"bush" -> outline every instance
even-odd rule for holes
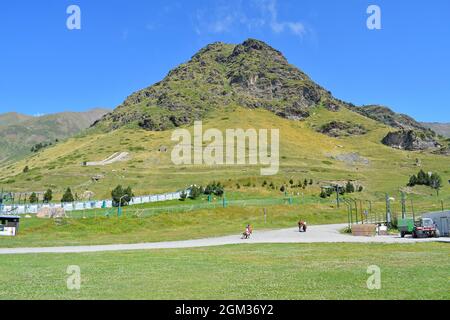
[[[193,200],[198,199],[201,195],[203,192],[203,188],[195,185],[190,188],[190,198]]]
[[[51,202],[51,201],[53,197],[52,191],[53,190],[49,189],[45,192],[44,197],[44,199],[43,199],[45,203],[47,203]]]
[[[25,166],[23,170],[23,173],[25,173],[29,172],[29,167],[27,166]]]
[[[355,187],[349,180],[345,188],[345,192],[348,193],[354,193],[355,191]]]
[[[132,198],[134,195],[130,186],[125,189],[120,185],[119,185],[113,190],[112,190],[111,194],[113,202],[113,206],[116,207],[123,206],[127,206],[130,202]]]
[[[29,201],[30,203],[35,204],[33,203],[38,203],[39,200],[37,195],[34,191],[30,196]]]
[[[410,179],[407,185],[410,187],[413,187],[417,185],[421,185],[428,186],[436,190],[439,195],[439,191],[442,187],[442,178],[437,173],[433,173],[430,175],[426,173],[422,170],[420,170],[417,176],[414,175],[410,177]]]
[[[187,195],[186,191],[183,190],[181,194],[180,195],[180,201],[185,201],[187,199]]]
[[[62,203],[65,203],[74,202],[74,198],[72,192],[70,188],[67,188],[67,189],[64,194],[61,200]]]
[[[223,196],[224,192],[224,188],[219,181],[218,183],[214,182],[207,185],[204,191],[204,194],[209,195]]]

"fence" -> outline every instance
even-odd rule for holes
[[[80,211],[98,209],[103,209],[112,208],[113,204],[112,200],[99,200],[95,201],[90,201],[67,203],[34,204],[22,205],[0,205],[0,213],[13,214],[36,214],[43,208],[64,208],[64,210],[68,212],[75,211]],[[137,197],[133,197],[131,200],[130,205],[136,205],[141,204],[161,202],[180,199],[182,191],[178,192],[156,195],[150,195]]]
[[[183,213],[187,213],[199,210],[209,210],[221,208],[235,207],[239,207],[243,208],[248,207],[264,207],[282,205],[298,205],[304,202],[297,198],[265,198],[263,199],[227,200],[223,201],[222,199],[216,202],[207,202],[188,204],[182,204],[167,206],[163,206],[151,208],[140,208],[126,207],[123,213],[127,216],[147,217],[160,214]],[[99,211],[99,210],[80,212],[74,212],[69,215],[71,218],[92,217],[97,217],[106,215],[111,216],[119,213],[114,209],[110,210]]]

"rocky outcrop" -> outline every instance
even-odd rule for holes
[[[367,129],[361,125],[348,122],[332,121],[322,126],[318,131],[331,137],[341,137],[352,136],[363,135],[367,133]]]
[[[358,107],[354,107],[351,109],[369,118],[385,124],[391,127],[402,130],[416,130],[425,132],[430,130],[409,116],[403,114],[399,114],[386,107],[377,105],[370,105],[366,106]]]
[[[411,130],[403,131],[391,132],[382,140],[383,144],[394,148],[411,151],[432,150],[437,149],[442,147],[434,138],[431,134],[427,134],[423,132],[418,132]]]

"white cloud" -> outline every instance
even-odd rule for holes
[[[307,32],[305,25],[299,21],[284,21],[279,19],[277,0],[253,0],[249,1],[237,0],[229,0],[208,10],[198,10],[195,19],[195,29],[198,34],[206,34],[210,33],[214,34],[231,32],[239,28],[244,28],[249,31],[253,31],[262,30],[266,28],[270,29],[273,33],[279,34],[288,31],[296,36],[303,37]]]

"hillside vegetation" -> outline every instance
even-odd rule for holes
[[[67,138],[76,134],[87,128],[102,116],[106,114],[110,110],[102,109],[93,109],[86,112],[66,112],[48,115],[38,116],[37,117],[13,113],[0,114],[0,147],[2,152],[0,154],[0,162],[14,161],[31,153],[33,146],[43,147],[47,145],[54,144],[58,141]]]

